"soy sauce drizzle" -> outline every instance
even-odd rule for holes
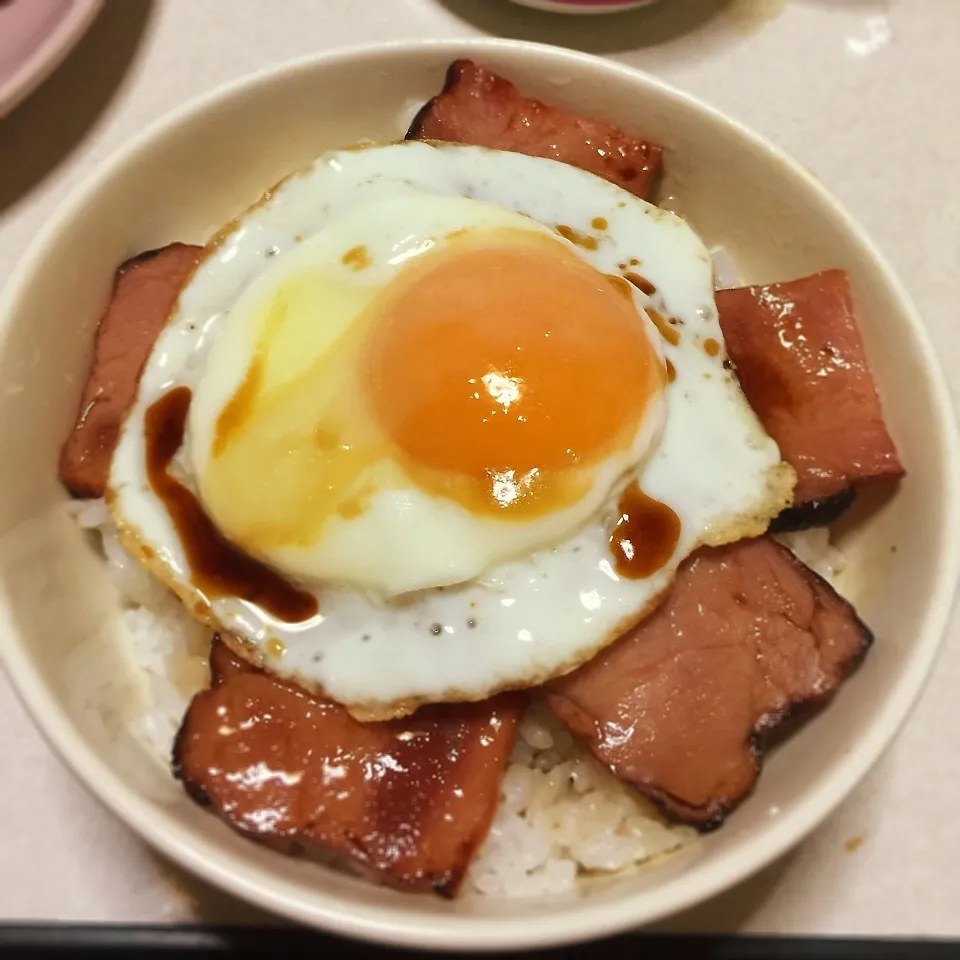
[[[556,232],[570,242],[583,248],[592,251],[598,249],[598,242],[596,238],[587,234],[581,234],[570,226],[561,224],[556,227]]]
[[[646,312],[663,338],[671,345],[676,346],[680,340],[680,335],[678,331],[668,323],[658,311],[647,306]]]
[[[620,517],[609,541],[617,573],[628,579],[640,579],[649,577],[664,566],[673,554],[679,540],[681,529],[681,520],[669,506],[650,497],[642,491],[637,483],[632,483],[623,493],[619,502]]]
[[[624,274],[624,278],[643,293],[649,296],[653,296],[657,290],[656,286],[650,281],[644,277],[632,271]]]
[[[295,587],[267,566],[254,559],[230,543],[222,536],[193,493],[170,475],[168,468],[183,442],[184,430],[192,396],[189,387],[179,387],[170,391],[152,404],[145,413],[146,469],[151,488],[164,505],[182,543],[191,572],[191,582],[209,598],[232,597],[247,601],[285,622],[302,622],[318,614],[318,603],[316,597]]]

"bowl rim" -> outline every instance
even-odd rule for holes
[[[271,876],[269,870],[250,870],[247,860],[171,821],[90,749],[33,667],[4,601],[0,600],[0,653],[15,691],[43,736],[81,783],[114,814],[154,848],[208,882],[280,916],[358,940],[431,950],[488,951],[544,948],[581,942],[638,928],[697,905],[757,873],[799,843],[832,812],[864,778],[896,736],[925,688],[946,630],[960,573],[960,540],[947,540],[912,657],[867,730],[836,769],[766,829],[764,842],[752,841],[715,863],[698,865],[659,885],[612,901],[582,899],[567,911],[546,917],[501,915],[494,924],[487,916],[451,912],[426,916],[396,904],[361,903],[335,892],[306,892],[301,884]],[[947,490],[960,493],[960,453],[952,403],[925,326],[897,274],[861,226],[813,175],[769,140],[693,96],[647,73],[605,58],[544,43],[498,38],[450,38],[362,43],[288,60],[226,82],[160,116],[94,166],[56,207],[20,259],[0,295],[0,351],[21,299],[29,291],[49,246],[63,226],[77,215],[95,189],[179,124],[275,77],[350,61],[376,60],[387,54],[474,56],[526,53],[559,66],[600,70],[612,79],[642,85],[734,131],[743,141],[802,181],[832,207],[848,231],[885,275],[923,362],[934,404],[933,433],[943,450]],[[944,529],[960,529],[960,496],[944,496]]]

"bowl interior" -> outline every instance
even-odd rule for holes
[[[350,934],[412,945],[515,947],[577,939],[651,921],[719,890],[782,852],[840,800],[893,734],[919,689],[942,631],[955,574],[952,427],[928,348],[900,289],[859,233],[812,178],[736,125],[651,80],[611,64],[559,50],[499,41],[394,45],[294,64],[217,94],[150,131],[78,190],[34,245],[7,291],[0,315],[0,433],[5,447],[0,463],[0,579],[5,597],[3,640],[9,670],[44,732],[92,788],[147,838],[209,879],[274,910]],[[287,172],[331,147],[362,140],[398,138],[416,107],[439,89],[449,60],[468,54],[509,75],[524,91],[588,114],[604,116],[667,147],[665,192],[709,244],[724,243],[750,282],[788,279],[833,266],[849,270],[887,419],[909,473],[894,497],[861,504],[840,538],[851,565],[840,586],[876,632],[876,646],[862,669],[831,706],[770,757],[756,793],[724,827],[685,854],[576,898],[506,903],[471,898],[452,903],[383,890],[312,864],[282,857],[239,838],[187,798],[165,767],[132,736],[128,727],[142,696],[141,681],[126,659],[118,601],[91,547],[61,510],[66,496],[56,480],[57,455],[76,410],[96,325],[118,263],[135,253],[176,240],[200,242]]]

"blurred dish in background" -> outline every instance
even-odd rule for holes
[[[535,9],[552,12],[571,14],[595,14],[619,12],[651,5],[657,0],[510,0],[516,4]]]
[[[88,29],[102,5],[102,0],[0,0],[0,117],[4,116],[25,98],[53,72]]]

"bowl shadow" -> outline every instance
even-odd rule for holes
[[[178,899],[182,902],[187,923],[226,929],[235,929],[239,932],[248,927],[267,928],[290,928],[292,924],[278,916],[259,909],[215,887],[181,867],[157,852],[150,851],[158,870]]]
[[[106,3],[88,31],[65,60],[45,82],[0,122],[0,213],[23,198],[47,177],[86,137],[109,106],[131,66],[141,45],[153,13],[153,0],[126,3]]]
[[[605,54],[644,49],[668,43],[701,28],[729,6],[733,0],[683,0],[679,2],[661,2],[647,8],[593,17],[563,16],[511,5],[504,0],[437,0],[441,5],[459,19],[491,35],[551,44],[596,54]]]
[[[760,872],[732,888],[700,904],[653,925],[637,933],[650,935],[713,936],[734,935],[740,933],[751,919],[770,898],[797,855],[795,850],[788,853]]]

